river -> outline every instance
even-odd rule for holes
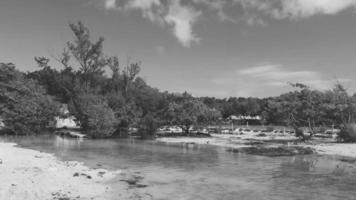
[[[3,138],[1,140],[16,142],[19,146],[55,154],[59,158],[63,160],[74,160],[83,162],[92,167],[98,167],[110,169],[121,169],[136,173],[143,177],[148,187],[136,190],[143,190],[155,199],[190,200],[283,200],[302,200],[307,199],[334,200],[338,199],[347,200],[356,200],[356,163],[342,161],[337,157],[315,155],[286,157],[270,157],[254,156],[245,154],[228,152],[225,148],[206,145],[194,145],[170,144],[153,141],[145,141],[129,139],[105,140],[81,140],[65,139],[55,136],[35,136],[37,137]]]

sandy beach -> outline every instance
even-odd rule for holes
[[[344,157],[356,158],[356,144],[352,143],[328,143],[324,144],[319,144],[311,146],[310,147],[314,148],[318,154],[327,155],[343,156]]]
[[[146,199],[139,195],[137,190],[130,190],[127,182],[119,180],[129,175],[119,170],[115,171],[110,171],[103,169],[96,169],[90,168],[78,162],[72,161],[68,162],[59,160],[52,155],[33,150],[20,148],[12,143],[0,143],[0,200],[72,200],[76,199],[87,200],[126,199]],[[114,182],[115,184],[115,190],[111,189]]]

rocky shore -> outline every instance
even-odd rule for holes
[[[187,137],[165,138],[158,138],[157,140],[161,142],[172,143],[180,143],[186,145],[192,145],[196,144],[207,145],[211,145],[224,147],[228,147],[229,151],[238,152],[243,152],[253,154],[257,154],[271,156],[274,152],[278,155],[295,155],[300,153],[297,152],[302,152],[301,154],[312,154],[311,149],[315,154],[347,157],[352,158],[356,158],[356,144],[348,143],[325,142],[319,141],[312,141],[307,143],[297,142],[297,138],[289,137],[284,138],[282,137],[277,138],[277,143],[272,142],[275,138],[262,137],[264,138],[254,137],[243,138],[230,135],[213,135],[213,137],[207,138],[191,138]],[[264,146],[263,147],[255,148],[256,145]],[[281,141],[286,141],[282,144]]]

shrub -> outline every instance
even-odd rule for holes
[[[150,138],[154,138],[158,127],[158,123],[157,119],[153,118],[155,117],[150,114],[147,114],[146,116],[141,119],[139,124],[139,128],[138,132],[141,137],[141,138],[145,139]]]
[[[95,137],[104,137],[111,136],[115,132],[117,121],[115,117],[113,110],[109,107],[105,99],[100,96],[93,94],[82,94],[73,101],[73,106],[69,106],[71,111],[79,121],[84,131],[86,131],[90,136]]]
[[[54,101],[52,97],[46,94],[44,89],[34,80],[25,78],[23,74],[16,70],[14,66],[10,64],[0,64],[0,105],[0,111],[3,121],[8,132],[21,135],[36,134],[49,127],[50,123],[53,122],[55,116],[58,115],[60,106],[58,102]]]

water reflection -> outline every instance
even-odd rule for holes
[[[75,139],[68,139],[63,137],[57,136],[55,136],[55,145],[57,148],[66,149],[70,149],[79,148],[80,150],[81,144],[84,140],[83,138]]]

